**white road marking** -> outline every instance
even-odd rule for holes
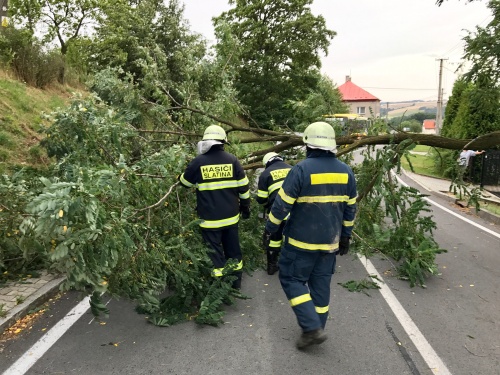
[[[21,375],[26,373],[58,340],[90,307],[90,297],[86,297],[52,328],[38,341],[28,350],[12,365],[2,374],[4,375]]]
[[[424,199],[433,205],[458,218],[494,236],[500,239],[500,234],[485,227],[473,221],[468,219],[441,205],[426,197]],[[404,186],[408,187],[409,185],[404,182],[400,177],[396,175],[398,182]]]
[[[374,278],[373,281],[379,285],[381,294],[408,335],[428,366],[434,374],[445,375],[451,375],[451,373],[423,335],[387,285],[383,281],[383,279],[371,262],[371,261],[360,255],[358,256],[369,275],[375,275],[378,279],[378,280]]]
[[[92,324],[95,319],[95,315],[88,324],[90,324],[88,325]],[[105,307],[106,306],[111,302],[112,298],[111,298],[108,300],[109,301],[105,303]],[[102,297],[102,294],[101,295]]]
[[[377,277],[374,281],[379,285],[381,294],[423,358],[433,373],[441,375],[452,375],[449,370],[420,331],[409,315],[392,292],[374,266],[371,261],[363,256],[358,255],[361,262],[369,274]],[[458,218],[500,239],[500,234],[497,233],[458,214],[426,197],[424,199],[433,205]],[[395,175],[400,184],[407,187],[410,186]]]

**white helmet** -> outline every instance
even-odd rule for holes
[[[225,130],[220,126],[218,125],[211,125],[206,128],[206,129],[203,136],[203,140],[218,140],[223,142],[227,142],[227,138]]]
[[[265,154],[262,161],[264,166],[265,166],[271,161],[277,158],[281,159],[279,160],[283,160],[280,156],[280,155],[275,152],[268,152],[270,153]]]
[[[332,152],[336,152],[337,150],[336,145],[335,132],[332,126],[325,122],[316,122],[309,125],[305,130],[303,136],[303,142],[311,148],[320,149]]]

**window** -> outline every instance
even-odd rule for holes
[[[360,115],[365,115],[366,111],[365,113],[365,108],[367,107],[357,107],[357,114]]]

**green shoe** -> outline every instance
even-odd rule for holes
[[[303,349],[312,345],[318,345],[324,342],[327,338],[327,336],[323,329],[318,329],[313,331],[302,333],[301,337],[297,341],[296,345],[298,349]]]

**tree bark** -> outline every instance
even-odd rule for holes
[[[337,146],[341,146],[348,145],[344,148],[339,148],[337,155],[340,156],[350,152],[360,147],[371,145],[375,145],[398,144],[407,140],[411,140],[417,144],[446,149],[455,150],[460,150],[465,148],[475,150],[484,150],[500,146],[500,130],[482,135],[474,139],[457,139],[444,137],[437,135],[417,133],[399,132],[392,134],[382,134],[370,136],[345,136],[336,138]],[[243,139],[240,143],[277,142],[274,146],[265,149],[254,151],[247,156],[253,162],[242,166],[247,170],[263,167],[261,161],[264,155],[269,152],[274,152],[279,153],[285,150],[304,145],[301,135],[290,132],[282,132],[246,126],[238,125],[198,109],[185,106],[172,107],[171,110],[186,110],[206,116],[214,120],[231,128],[228,132],[238,131],[248,133],[252,133],[255,137]],[[180,135],[193,136],[193,133],[184,132],[179,132]],[[160,131],[149,131],[138,129],[137,132],[162,132]]]

